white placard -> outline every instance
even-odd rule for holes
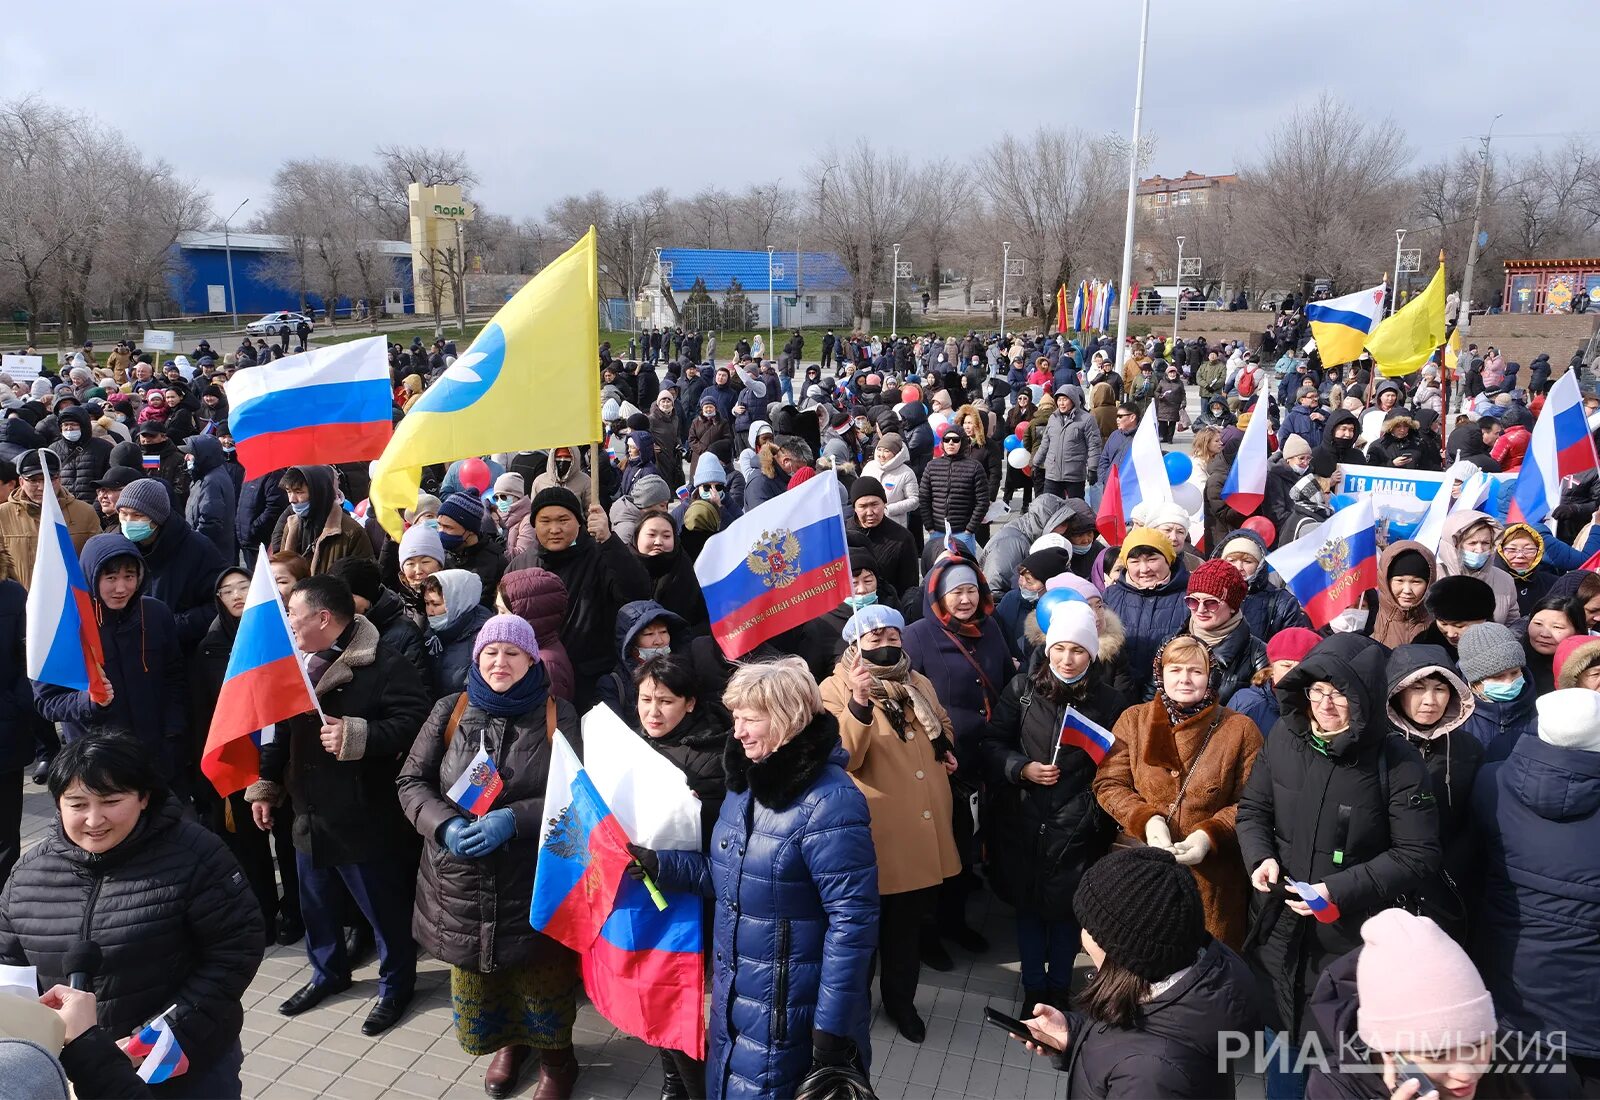
[[[36,967],[29,966],[0,965],[0,995],[16,996],[29,1001],[36,1001],[38,997]]]
[[[147,350],[169,351],[175,349],[175,332],[171,330],[145,330],[143,335],[142,346]]]
[[[10,375],[14,381],[20,381],[37,378],[42,373],[43,357],[37,355],[5,354],[0,356],[0,370]]]

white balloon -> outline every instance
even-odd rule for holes
[[[1031,464],[1031,454],[1024,448],[1016,448],[1007,453],[1006,459],[1010,467],[1018,470],[1022,470]]]
[[[1184,482],[1170,487],[1174,501],[1188,512],[1193,513],[1200,511],[1203,506],[1203,496],[1201,490],[1190,482]]]

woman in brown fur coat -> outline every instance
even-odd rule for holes
[[[1092,789],[1102,808],[1134,839],[1171,851],[1180,863],[1191,867],[1204,905],[1208,931],[1237,952],[1242,946],[1248,926],[1249,886],[1235,837],[1235,809],[1263,740],[1252,722],[1216,703],[1210,659],[1203,643],[1182,634],[1165,643],[1155,661],[1156,698],[1124,712],[1113,729],[1117,742],[1099,767]]]

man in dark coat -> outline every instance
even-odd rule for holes
[[[236,560],[238,549],[236,538],[236,496],[231,476],[224,467],[225,461],[220,443],[211,435],[196,435],[180,448],[186,456],[191,483],[189,497],[185,507],[185,518],[194,531],[212,541],[224,563],[231,563]]]
[[[58,412],[57,418],[61,436],[49,446],[62,460],[61,484],[78,499],[93,504],[95,500],[94,482],[104,476],[110,465],[112,441],[93,436],[90,416],[86,409],[76,406],[72,406]]]
[[[261,477],[245,480],[240,488],[235,517],[235,533],[239,547],[244,551],[248,559],[252,559],[257,548],[269,544],[279,519],[288,508],[287,494],[281,484],[284,469],[272,471]]]
[[[852,554],[855,538],[859,537],[873,557],[876,575],[897,593],[909,593],[919,587],[918,551],[914,538],[904,526],[887,519],[884,487],[876,477],[859,477],[850,489],[850,511],[846,519],[847,535],[851,536]]]
[[[25,656],[26,590],[15,580],[3,579],[0,583],[0,889],[20,855],[20,835],[23,805],[22,773],[34,757],[33,727],[35,718]]]
[[[377,628],[380,642],[408,659],[418,670],[419,675],[426,675],[428,666],[423,632],[409,615],[403,602],[397,593],[383,586],[380,567],[373,558],[343,558],[332,564],[328,574],[342,578],[351,589],[357,611]]]
[[[133,482],[123,489],[118,501],[118,513],[123,533],[135,543],[143,555],[147,576],[145,593],[165,604],[177,621],[179,639],[187,651],[197,645],[215,617],[215,583],[225,563],[213,543],[194,531],[174,508],[166,484],[149,477]]]
[[[288,619],[323,714],[308,712],[280,725],[276,739],[261,747],[261,779],[246,791],[257,827],[270,828],[274,810],[287,796],[295,812],[294,839],[312,980],[279,1006],[282,1015],[298,1015],[351,985],[343,933],[340,879],[376,934],[379,953],[379,998],[361,1028],[368,1035],[380,1034],[399,1020],[414,993],[416,950],[410,927],[416,859],[395,786],[399,765],[429,712],[429,698],[411,663],[379,642],[377,628],[356,613],[350,588],[342,579],[317,574],[298,582],[288,601]]]

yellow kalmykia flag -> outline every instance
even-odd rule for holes
[[[1366,347],[1378,365],[1379,374],[1386,377],[1401,377],[1418,371],[1446,339],[1445,305],[1446,301],[1444,266],[1442,262],[1427,287],[1404,306],[1379,324],[1366,341]]]
[[[453,362],[404,417],[375,467],[370,490],[370,502],[382,525],[397,539],[402,533],[400,510],[415,508],[423,466],[493,453],[585,444],[601,439],[596,235],[593,226],[583,238],[531,280],[499,310],[464,353]]]

